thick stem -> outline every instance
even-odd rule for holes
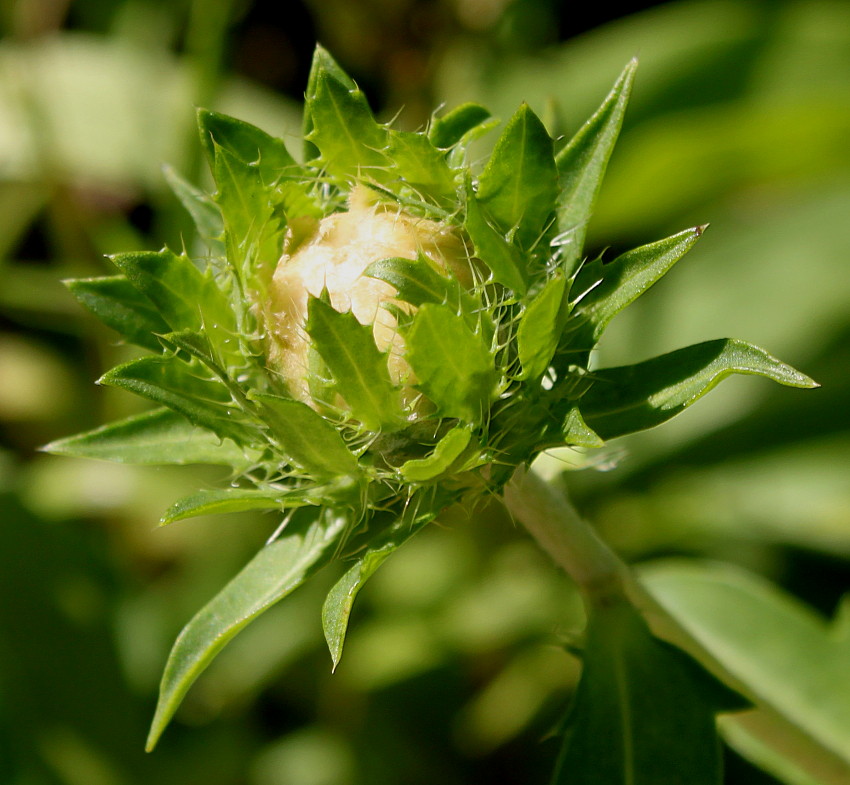
[[[641,612],[654,634],[686,651],[728,685],[746,694],[745,688],[643,587],[634,573],[579,515],[566,496],[533,472],[520,467],[505,487],[504,498],[507,509],[525,527],[540,546],[573,580],[581,591],[589,613],[601,605],[622,600],[628,601]]]
[[[504,497],[508,510],[529,532],[543,549],[575,582],[589,605],[625,597],[626,586],[632,579],[628,567],[598,536],[589,524],[581,518],[567,498],[533,472],[520,467],[505,488]]]

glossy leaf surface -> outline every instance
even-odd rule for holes
[[[159,523],[164,524],[202,515],[219,514],[258,510],[283,510],[313,504],[316,500],[311,498],[307,491],[286,491],[270,489],[213,489],[198,492],[175,502],[164,514]]]
[[[807,388],[818,386],[814,381],[755,346],[734,339],[719,339],[681,349],[638,364],[594,371],[592,385],[581,401],[581,411],[587,424],[604,439],[608,439],[653,427],[673,417],[731,374],[760,375],[788,386]]]
[[[522,317],[517,330],[517,347],[521,368],[521,379],[535,379],[541,376],[549,366],[561,336],[561,332],[567,315],[564,300],[566,280],[561,276],[550,279],[541,291],[530,303]]]
[[[158,409],[108,424],[87,432],[52,442],[43,448],[46,452],[132,464],[169,464],[173,465],[202,464],[229,465],[240,468],[252,462],[250,454],[229,439],[221,439],[207,429],[193,426],[184,416],[167,409]]]
[[[249,623],[300,585],[332,556],[333,546],[348,524],[346,518],[330,513],[295,518],[281,538],[264,547],[229,584],[184,627],[174,644],[164,671],[157,708],[147,742],[147,750],[153,748],[191,685],[225,645]]]
[[[400,474],[409,482],[425,482],[438,476],[447,470],[459,458],[470,442],[472,432],[465,428],[455,428],[445,435],[437,444],[431,454],[424,458],[406,461],[399,469]]]

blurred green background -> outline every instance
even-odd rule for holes
[[[300,103],[313,46],[320,39],[364,88],[381,118],[420,128],[435,106],[477,99],[506,119],[523,99],[544,116],[553,133],[570,134],[592,113],[628,58],[641,58],[636,89],[591,229],[591,253],[620,251],[699,223],[713,223],[697,250],[607,331],[600,363],[634,362],[692,342],[729,335],[762,345],[820,381],[823,388],[810,394],[737,378],[663,429],[624,440],[599,454],[558,454],[543,461],[540,470],[567,483],[578,506],[622,554],[635,563],[683,556],[728,562],[763,576],[822,615],[831,617],[850,582],[850,155],[850,4],[842,0],[679,0],[609,21],[598,3],[574,12],[554,0],[302,0],[274,4],[231,0],[6,0],[0,9],[0,782],[15,785],[118,785],[203,782],[207,785],[390,785],[546,782],[557,746],[550,735],[574,688],[580,665],[561,646],[582,631],[580,604],[571,586],[500,510],[431,527],[385,565],[361,595],[345,658],[334,676],[321,637],[319,608],[333,575],[323,575],[243,632],[195,687],[154,755],[141,752],[162,666],[179,628],[248,558],[276,525],[269,517],[244,515],[187,521],[157,530],[158,515],[178,496],[225,478],[207,469],[153,469],[55,458],[38,452],[41,444],[137,410],[137,400],[91,382],[133,351],[77,306],[60,282],[65,277],[111,274],[108,252],[191,245],[190,222],[166,187],[162,163],[204,184],[193,109],[201,105],[241,117],[298,145]],[[728,783],[779,783],[729,751]]]

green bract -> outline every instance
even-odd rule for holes
[[[385,558],[447,507],[499,492],[517,467],[547,448],[568,445],[586,447],[667,421],[731,373],[758,374],[797,388],[815,386],[809,378],[745,342],[718,339],[627,367],[592,369],[590,355],[612,318],[665,274],[699,239],[701,226],[631,251],[606,264],[584,261],[582,249],[587,223],[620,126],[636,67],[630,62],[597,112],[559,152],[537,115],[524,105],[507,121],[484,168],[469,167],[467,146],[495,125],[484,108],[469,103],[432,120],[426,133],[406,133],[376,122],[362,93],[323,49],[317,49],[304,106],[305,163],[295,161],[281,140],[241,121],[203,110],[198,115],[202,143],[218,190],[209,197],[168,172],[169,180],[195,221],[208,253],[198,258],[167,251],[115,255],[118,276],[71,281],[70,288],[82,303],[125,338],[150,353],[107,372],[100,381],[138,393],[161,408],[48,446],[53,452],[139,463],[209,463],[231,465],[240,479],[231,489],[201,492],[176,502],[163,517],[164,523],[199,514],[264,509],[283,511],[287,525],[182,631],[168,660],[149,746],[155,743],[188,688],[224,644],[253,619],[332,560],[342,560],[348,569],[327,598],[322,617],[334,664],[341,654],[349,614],[356,594]]]

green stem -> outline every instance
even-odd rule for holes
[[[581,518],[566,496],[533,472],[520,467],[505,487],[504,498],[507,509],[529,532],[539,545],[575,582],[582,594],[589,614],[601,606],[624,600],[631,603],[643,616],[655,635],[687,652],[728,686],[747,694],[746,688],[675,619],[641,584],[632,570],[597,534],[591,526]]]

